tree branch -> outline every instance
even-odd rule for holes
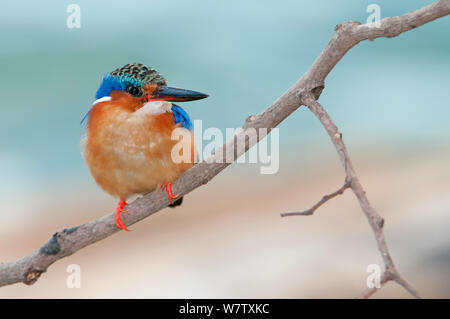
[[[381,37],[392,37],[449,14],[450,10],[450,0],[439,0],[416,11],[397,17],[392,17],[381,20],[378,28],[373,24],[362,25],[358,22],[348,22],[337,26],[330,41],[310,68],[299,80],[261,114],[248,117],[239,133],[234,138],[229,140],[208,159],[196,165],[181,176],[173,185],[174,192],[184,195],[209,181],[231,164],[222,161],[225,154],[236,159],[254,145],[253,141],[246,140],[245,150],[239,150],[234,154],[235,141],[244,138],[248,129],[268,128],[268,133],[271,128],[275,127],[299,107],[307,101],[310,107],[321,113],[323,108],[316,101],[319,97],[324,87],[325,78],[347,51],[361,41]],[[0,286],[21,282],[32,285],[50,265],[62,258],[70,255],[115,233],[119,230],[115,227],[114,212],[95,220],[91,221],[79,226],[57,232],[38,250],[18,260],[0,265]],[[157,190],[134,201],[127,208],[130,213],[123,216],[124,222],[129,226],[155,213],[168,206],[169,201],[161,191]],[[351,187],[358,199],[373,229],[381,229],[382,220],[370,205],[358,180],[352,178]],[[347,155],[339,152],[346,152],[345,146],[340,144],[341,139],[332,137],[347,173],[353,176],[352,167],[347,160]],[[382,255],[386,268],[385,274],[391,274],[395,269],[390,255]],[[382,232],[375,232],[380,251],[387,252],[387,247]],[[403,284],[405,288],[415,295],[419,296],[409,285]],[[401,284],[405,281],[398,276],[395,281]],[[323,119],[326,121],[330,118],[324,115]],[[258,136],[257,142],[265,136]]]

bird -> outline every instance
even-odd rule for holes
[[[115,222],[117,228],[129,231],[122,219],[122,213],[128,213],[124,208],[128,205],[126,201],[130,196],[151,192],[159,188],[166,191],[171,207],[180,206],[183,198],[172,193],[172,184],[178,177],[195,164],[196,156],[192,122],[186,111],[174,102],[195,101],[209,96],[200,92],[168,86],[164,77],[154,69],[141,63],[130,63],[104,75],[95,96],[94,103],[82,119],[81,123],[87,119],[85,136],[83,140],[85,161],[96,183],[106,192],[119,199],[115,212]],[[172,132],[176,129],[180,130],[192,142],[186,147],[190,147],[191,155],[188,161],[173,160],[172,150],[178,141],[172,138]]]

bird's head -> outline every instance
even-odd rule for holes
[[[99,102],[108,101],[113,99],[122,101],[121,105],[131,111],[135,111],[139,109],[146,103],[152,101],[182,102],[198,100],[208,97],[208,95],[200,92],[172,87],[167,86],[166,80],[156,70],[139,63],[128,64],[109,73],[104,76],[101,84],[96,93],[96,100],[93,105]],[[87,117],[88,113],[83,117],[82,121]]]

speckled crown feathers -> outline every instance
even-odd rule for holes
[[[165,85],[166,81],[162,75],[161,75],[155,70],[144,65],[140,63],[135,63],[131,64],[128,64],[109,73],[113,76],[128,76],[133,78],[144,84],[156,84]]]

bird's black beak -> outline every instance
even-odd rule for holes
[[[159,86],[154,93],[152,97],[158,100],[162,100],[172,102],[179,102],[192,101],[202,99],[208,97],[208,95],[200,92],[189,90],[172,87],[164,86]]]

